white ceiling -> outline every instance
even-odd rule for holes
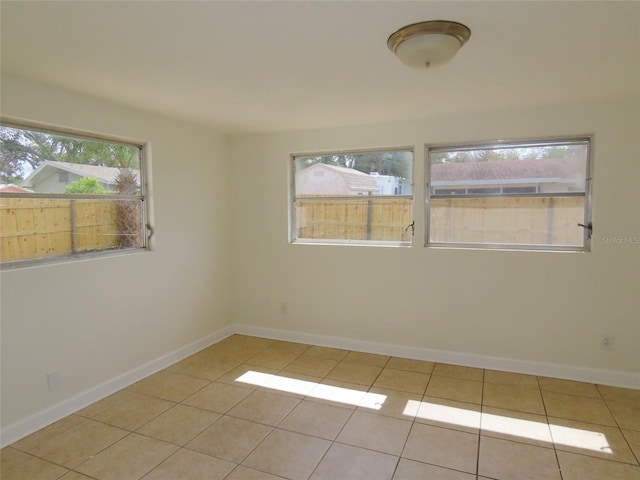
[[[134,106],[204,123],[227,133],[269,132],[377,123],[468,112],[640,97],[640,2],[436,1],[292,1],[288,2],[200,1],[121,1],[38,2],[2,0],[1,7],[2,72],[68,88]],[[403,25],[438,18],[465,23],[472,31],[470,40],[449,64],[432,70],[415,70],[404,67],[386,47],[387,37]]]

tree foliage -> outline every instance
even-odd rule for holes
[[[412,164],[411,159],[411,153],[407,151],[382,151],[380,152],[371,152],[338,154],[297,157],[296,162],[296,167],[300,170],[311,166],[320,163],[342,167],[351,168],[367,174],[376,173],[383,175],[388,175],[406,179],[411,179]]]
[[[139,153],[137,148],[123,145],[86,140],[22,129],[0,126],[0,178],[3,183],[17,183],[21,181],[26,173],[36,169],[43,161],[49,160],[98,166],[124,168],[137,168],[139,164]]]
[[[432,164],[455,163],[482,162],[530,160],[549,158],[563,158],[572,157],[585,154],[585,146],[580,144],[574,145],[557,145],[533,147],[497,148],[489,148],[473,150],[456,150],[431,153]]]
[[[107,193],[105,189],[98,179],[94,178],[87,177],[83,177],[65,186],[64,194],[100,194]]]

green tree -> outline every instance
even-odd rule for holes
[[[19,183],[25,171],[29,172],[35,169],[45,160],[50,160],[73,163],[121,168],[139,168],[139,148],[119,144],[100,142],[44,133],[23,129],[0,126],[0,180],[5,183]]]
[[[68,194],[102,194],[107,192],[98,179],[95,178],[83,177],[67,185],[63,193]]]

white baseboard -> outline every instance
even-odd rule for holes
[[[3,428],[1,432],[0,446],[4,447],[79,410],[159,371],[207,347],[220,341],[234,333],[233,327],[229,326],[153,360],[65,400],[53,406]]]
[[[627,388],[640,389],[640,373],[625,372],[581,367],[568,365],[529,361],[439,350],[365,341],[345,338],[321,335],[240,324],[232,325],[235,333],[274,339],[385,355],[466,366],[542,376]]]
[[[640,374],[627,372],[623,372],[503,358],[366,341],[241,324],[233,324],[192,343],[160,357],[24,419],[2,428],[0,445],[4,447],[85,407],[189,356],[235,333],[240,334],[287,341],[414,359],[543,376],[629,388],[640,389]]]

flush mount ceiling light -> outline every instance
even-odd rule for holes
[[[469,38],[471,33],[470,29],[464,25],[456,22],[438,20],[417,23],[406,26],[393,33],[387,40],[387,44],[390,50],[396,54],[405,65],[414,68],[429,68],[444,64],[453,58],[458,51],[466,42]]]

